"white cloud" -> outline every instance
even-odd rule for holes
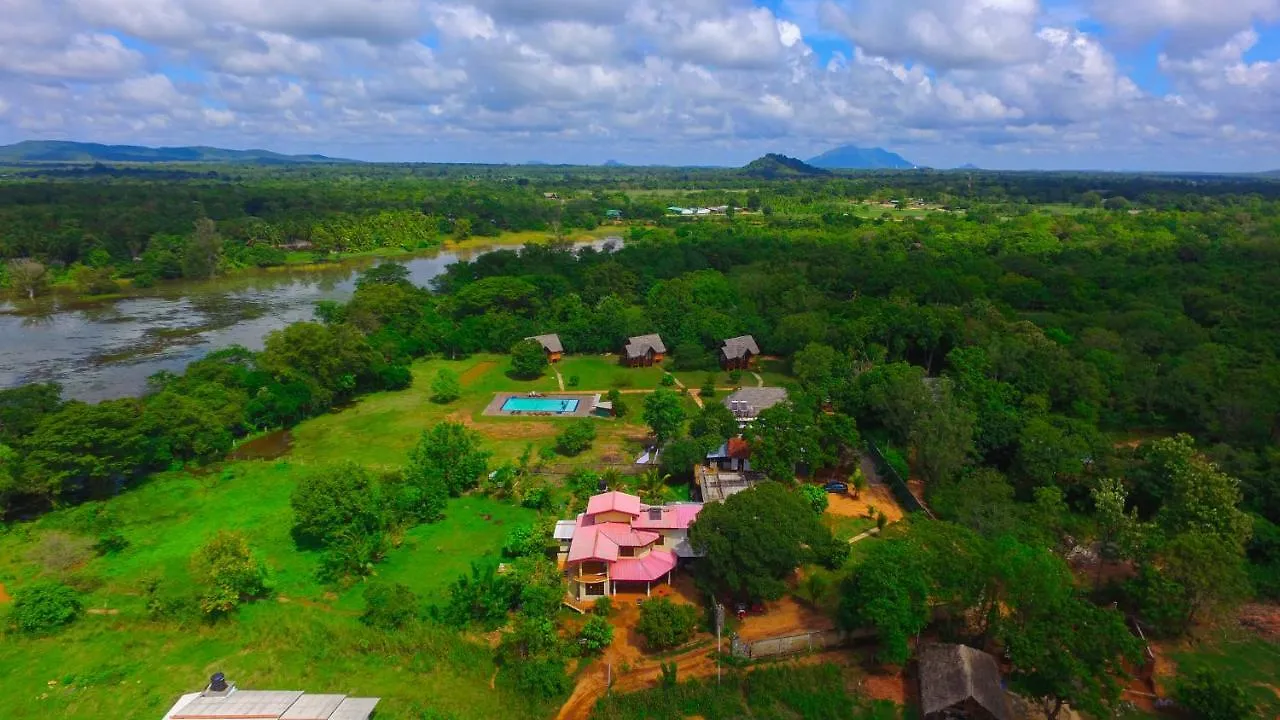
[[[1200,50],[1220,42],[1258,22],[1274,22],[1280,19],[1280,0],[1092,0],[1092,16],[1123,36],[1139,41],[1166,34],[1171,44],[1181,52]]]
[[[939,68],[1003,65],[1033,58],[1038,48],[1035,39],[1037,19],[1041,11],[1038,0],[850,0],[842,4],[827,1],[819,11],[825,22],[848,37],[866,52],[899,61],[914,60]]]
[[[116,36],[99,33],[76,33],[68,38],[64,44],[50,46],[24,45],[19,42],[9,43],[0,52],[0,71],[37,78],[90,81],[111,79],[121,77],[141,67],[143,59],[141,54],[124,46]]]

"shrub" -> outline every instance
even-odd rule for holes
[[[240,532],[220,531],[196,551],[191,560],[191,570],[196,586],[200,588],[199,605],[206,615],[218,615],[231,612],[244,602],[266,595],[268,591],[267,573],[265,567],[254,554],[245,537]]]
[[[602,617],[595,615],[588,619],[579,632],[578,637],[580,647],[583,655],[596,654],[601,652],[612,643],[614,632],[612,625]]]
[[[743,375],[742,371],[736,369],[729,372],[728,376],[731,385],[736,386],[734,387],[740,386]]]
[[[675,385],[675,376],[670,373],[664,373],[661,379],[661,385],[664,387],[671,387]]]
[[[626,417],[628,408],[620,391],[616,388],[609,390],[607,398],[612,405],[614,416],[618,418]]]
[[[909,476],[910,473],[908,464],[900,451],[892,447],[885,447],[883,453],[886,464],[905,481]]]
[[[820,514],[824,513],[829,505],[829,499],[826,492],[818,486],[805,484],[801,486],[799,490],[801,495],[803,495],[813,508],[815,513]]]
[[[699,390],[699,396],[703,398],[714,398],[716,395],[715,378],[715,374],[708,374]]]
[[[652,650],[663,650],[679,646],[689,641],[696,629],[699,613],[697,608],[691,605],[674,603],[665,597],[646,601],[640,608],[640,618],[635,628]]]
[[[556,438],[556,447],[558,451],[567,456],[576,456],[590,448],[596,436],[596,430],[592,420],[584,418],[570,423]]]
[[[543,347],[539,342],[532,340],[522,340],[514,345],[511,349],[511,371],[514,376],[525,379],[534,379],[541,376],[549,364]]]
[[[66,577],[71,571],[87,562],[93,555],[93,540],[59,531],[52,531],[43,534],[38,542],[27,554],[28,560],[42,567],[44,571],[61,579]]]
[[[1201,720],[1243,720],[1254,717],[1257,709],[1250,700],[1244,687],[1240,682],[1208,669],[1199,669],[1191,672],[1185,677],[1179,680],[1175,687],[1175,698],[1192,716]]]
[[[70,623],[79,615],[83,607],[78,593],[66,586],[55,582],[43,582],[28,586],[17,591],[9,615],[10,624],[21,632],[29,634],[39,634],[46,633]]]
[[[606,618],[610,616],[612,612],[612,602],[610,597],[605,596],[596,599],[593,608],[593,613],[599,617]]]
[[[675,688],[678,684],[678,664],[674,662],[662,663],[660,667],[661,676],[660,681],[660,686],[667,689]]]
[[[563,695],[570,690],[570,680],[565,670],[564,661],[557,657],[546,657],[544,658],[526,660],[512,666],[512,679],[517,689],[544,699],[548,699]]]
[[[548,527],[544,522],[537,525],[529,524],[517,526],[508,531],[503,546],[503,554],[512,558],[540,555],[545,552],[549,540]]]
[[[360,618],[361,622],[368,626],[384,630],[397,630],[420,615],[420,599],[406,586],[397,583],[375,582],[368,585],[363,592],[363,598],[365,602],[365,609]]]
[[[572,375],[568,377],[567,382],[568,387],[575,388],[580,385],[580,377],[577,375]]]
[[[431,401],[440,404],[445,404],[455,401],[461,394],[461,386],[457,374],[443,367],[438,372],[431,386]]]

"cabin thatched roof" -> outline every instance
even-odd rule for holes
[[[546,352],[555,353],[563,353],[563,347],[560,339],[557,334],[546,334],[529,337],[525,339],[537,341],[543,346]]]
[[[629,338],[625,348],[626,356],[631,359],[643,357],[650,351],[656,354],[662,354],[666,352],[665,346],[661,338],[658,334],[650,334]]]
[[[744,358],[748,353],[753,356],[761,354],[759,348],[753,336],[748,335],[726,339],[723,343],[721,350],[722,355],[729,360],[734,360]]]

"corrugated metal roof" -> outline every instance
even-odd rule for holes
[[[575,534],[577,523],[575,520],[561,520],[556,522],[555,528],[553,532],[553,539],[560,540],[571,540]]]
[[[529,337],[525,339],[537,341],[542,345],[547,352],[559,353],[563,353],[563,347],[560,339],[557,334],[546,334]]]

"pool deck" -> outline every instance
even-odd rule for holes
[[[526,411],[509,411],[502,408],[508,399],[515,397],[520,398],[528,397],[527,393],[498,392],[482,413],[486,416],[514,417],[578,418],[583,417],[591,417],[593,408],[600,398],[599,393],[555,393],[543,394],[541,398],[552,400],[561,399],[568,400],[579,400],[577,407],[574,412],[564,413]]]

